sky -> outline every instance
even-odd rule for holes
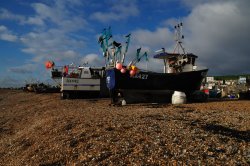
[[[50,70],[46,69],[44,63],[49,60],[54,61],[57,66],[65,65],[73,63],[77,65],[81,65],[87,62],[91,66],[104,66],[104,60],[101,49],[97,41],[104,28],[112,27],[113,39],[124,44],[125,40],[124,36],[131,33],[131,41],[127,57],[127,62],[135,57],[137,48],[141,47],[143,51],[148,51],[149,62],[142,60],[137,66],[159,72],[163,71],[163,63],[159,60],[153,58],[155,51],[161,48],[165,48],[167,52],[172,52],[175,44],[173,29],[174,25],[181,21],[184,25],[183,34],[185,37],[183,43],[185,50],[198,56],[197,64],[209,68],[209,75],[250,74],[250,49],[249,45],[250,39],[250,9],[250,0],[142,0],[104,0],[106,1],[95,0],[0,0],[0,87],[15,87],[22,86],[26,83],[33,81],[45,82],[51,82],[50,75]]]

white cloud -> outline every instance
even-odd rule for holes
[[[22,52],[30,54],[35,54],[36,53],[36,49],[34,48],[25,48],[21,50],[23,51]]]
[[[54,11],[53,12],[53,7],[51,7],[45,4],[41,3],[33,3],[32,6],[35,11],[40,18],[43,19],[50,19],[54,22],[59,22],[57,21],[61,20],[61,15],[63,15],[60,10],[59,10],[55,8],[54,7]]]
[[[115,2],[114,2],[111,4],[106,4],[107,6],[111,6],[109,10],[106,12],[97,12],[93,13],[90,17],[92,19],[97,20],[101,22],[105,22],[116,21],[120,20],[125,19],[131,16],[136,16],[139,14],[139,10],[137,6],[136,5],[135,1],[119,1],[119,3]]]
[[[35,64],[26,64],[21,66],[15,67],[8,68],[10,69],[8,71],[15,73],[24,74],[33,73],[37,67],[37,65]]]
[[[77,0],[75,0],[71,2],[61,1],[55,1],[55,3],[54,4],[50,6],[43,3],[35,3],[31,4],[31,6],[34,10],[35,11],[35,15],[27,17],[25,16],[14,14],[11,12],[5,9],[0,9],[0,21],[1,19],[8,20],[14,20],[23,25],[27,24],[39,26],[45,26],[49,23],[55,24],[59,28],[60,28],[65,31],[73,31],[78,30],[84,27],[86,28],[88,24],[88,22],[80,16],[72,14],[69,9],[69,7],[73,7],[75,5],[81,4],[81,2]]]
[[[63,31],[68,32],[76,31],[77,30],[82,29],[86,29],[88,22],[84,19],[81,17],[77,15],[73,15],[70,11],[68,7],[68,4],[74,5],[79,3],[81,2],[75,1],[71,3],[66,3],[63,1],[55,1],[55,2],[54,6],[50,6],[42,3],[33,3],[32,6],[36,13],[35,17],[30,17],[27,22],[28,23],[32,23],[38,25],[45,25],[45,22],[54,24]]]
[[[99,56],[100,55],[94,54],[89,54],[87,55],[82,58],[81,59],[80,61],[81,65],[84,64],[88,63],[88,65],[93,66],[100,67],[105,65],[104,58]]]
[[[69,31],[69,32],[81,30],[81,29],[83,30],[84,29],[88,29],[87,26],[88,28],[88,23],[85,19],[78,17],[71,17],[73,18],[69,18],[64,20],[59,23],[59,26],[64,28],[61,29],[65,31],[65,32]]]
[[[11,13],[11,12],[5,9],[0,9],[0,21],[1,19],[6,20],[11,20],[18,21],[22,22],[25,18],[24,16]]]
[[[84,37],[74,36],[74,32],[88,28],[88,22],[79,15],[69,9],[75,5],[81,5],[82,3],[77,0],[72,1],[74,2],[59,1],[55,1],[49,5],[42,3],[34,3],[30,6],[35,10],[35,14],[26,19],[25,24],[36,25],[32,29],[34,30],[30,32],[21,36],[20,40],[24,47],[22,50],[24,52],[33,55],[32,61],[37,63],[41,63],[41,61],[52,60],[61,62],[70,61],[68,62],[75,61],[80,55],[78,52],[85,46]]]
[[[249,65],[250,61],[249,56],[249,47],[247,43],[249,43],[250,36],[249,31],[250,27],[250,23],[249,19],[250,13],[246,6],[249,4],[249,1],[220,1],[218,2],[200,4],[194,7],[192,11],[188,17],[184,20],[187,30],[186,41],[189,41],[186,45],[192,52],[197,53],[202,64],[209,67],[211,74],[224,74],[228,73],[235,74],[248,73],[250,72]]]
[[[79,56],[80,55],[76,52],[72,50],[68,50],[64,52],[63,51],[62,58],[70,59],[73,59]]]
[[[132,38],[134,42],[144,47],[148,47],[152,49],[159,49],[163,47],[165,48],[166,46],[168,47],[173,44],[173,41],[174,37],[172,33],[169,29],[165,28],[158,28],[154,31],[152,31],[145,29],[139,29],[132,32]]]
[[[21,42],[27,47],[21,50],[26,53],[28,53],[34,55],[33,61],[38,63],[42,61],[48,60],[61,61],[74,61],[77,57],[81,57],[77,50],[80,50],[82,46],[83,48],[85,45],[83,41],[76,40],[69,37],[63,32],[59,30],[51,30],[47,32],[34,33],[36,32],[31,32],[23,36],[22,35]]]
[[[44,22],[41,18],[37,17],[29,17],[25,22],[25,23],[33,25],[43,26],[44,24]]]
[[[1,25],[0,28],[0,32],[4,32],[8,30],[7,29],[5,26]]]
[[[0,37],[0,39],[8,41],[13,42],[17,40],[17,37],[11,34],[1,34]]]
[[[4,41],[14,42],[18,40],[18,37],[16,35],[12,34],[12,32],[11,31],[7,29],[8,28],[2,25],[0,25],[0,40],[6,40]]]

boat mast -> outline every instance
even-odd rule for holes
[[[129,34],[125,36],[127,39],[126,44],[125,51],[122,56],[121,62],[123,65],[124,62],[126,53],[127,53],[130,42],[130,38],[131,34]]]
[[[181,54],[180,50],[182,50],[182,53],[185,54],[186,54],[185,51],[184,47],[182,45],[182,39],[184,39],[184,35],[182,35],[182,30],[183,24],[181,21],[180,23],[175,26],[174,25],[175,31],[175,39],[176,43],[173,53],[177,53]]]
[[[126,53],[127,53],[130,42],[130,38],[131,34],[126,35],[126,45],[125,50],[122,54],[122,44],[115,41],[112,38],[111,28],[109,27],[108,29],[104,28],[102,35],[99,38],[98,43],[99,43],[101,47],[103,52],[103,56],[105,57],[105,66],[108,67],[115,67],[117,62],[123,64],[125,59]]]
[[[182,45],[182,39],[184,39],[184,36],[182,34],[183,23],[181,22],[174,26],[174,29],[175,39],[176,43],[174,49],[173,54],[181,55],[185,55],[186,53],[184,47]],[[169,65],[168,59],[164,59],[164,73],[169,73],[169,72],[171,73],[172,72],[169,68],[170,63]],[[166,50],[162,49],[163,52],[166,52],[164,51]]]

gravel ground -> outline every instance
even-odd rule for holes
[[[177,105],[167,104],[162,105],[152,104],[136,104],[119,107],[110,105],[110,99],[90,100],[83,99],[69,100],[59,100],[59,94],[39,94],[10,90],[0,90],[0,165],[39,165],[43,166],[60,165],[175,165],[250,165],[250,101],[240,101],[236,100],[230,101],[216,101],[204,103],[197,103]]]

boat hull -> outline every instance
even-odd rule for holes
[[[106,85],[106,79],[105,77],[97,78],[91,78],[93,79],[85,78],[72,78],[62,77],[61,95],[62,100],[63,99],[72,98],[104,98],[109,96],[109,91]]]
[[[151,98],[158,97],[159,92],[167,94],[170,96],[175,91],[181,91],[190,94],[195,91],[200,89],[201,84],[207,73],[208,69],[193,71],[177,73],[163,73],[149,72],[139,71],[136,75],[131,77],[128,70],[126,73],[122,73],[118,70],[114,68],[106,69],[106,80],[107,86],[110,90],[112,92],[114,101],[117,93],[125,94],[125,98],[128,94],[132,94],[136,95],[141,94],[145,97],[143,98],[149,98],[146,96],[154,96]],[[158,100],[155,101],[149,100],[148,101],[149,102],[157,102]],[[169,101],[169,96],[167,100]],[[147,100],[144,100],[145,103]],[[142,101],[137,101],[140,102]]]

